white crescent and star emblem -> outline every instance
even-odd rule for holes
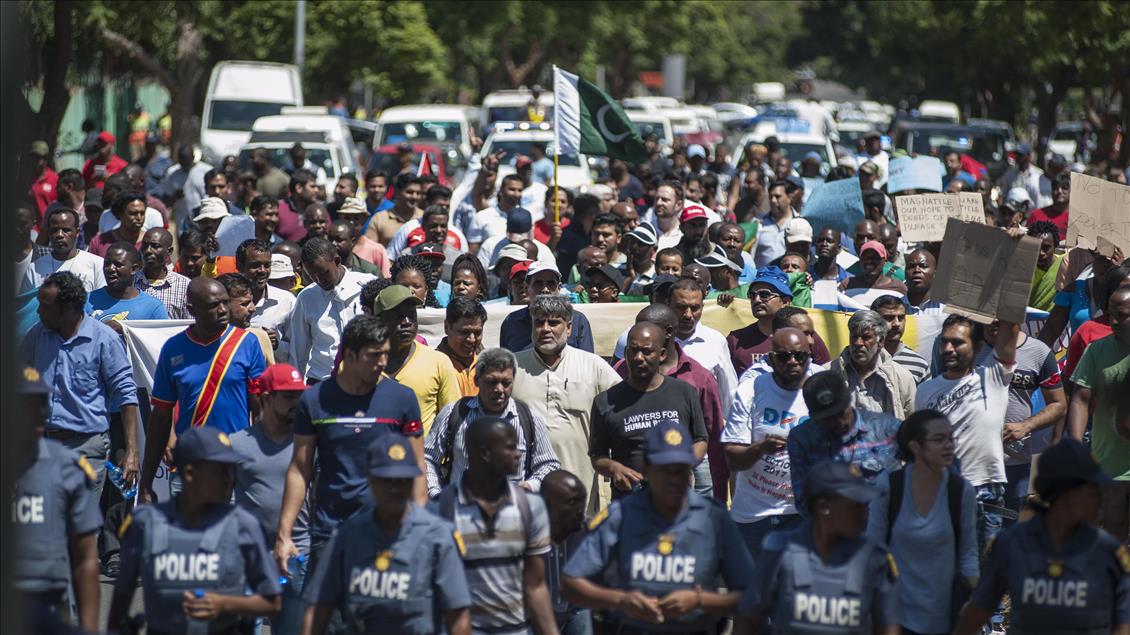
[[[613,143],[618,143],[628,136],[631,132],[626,132],[619,134],[612,133],[607,127],[605,123],[605,116],[611,109],[611,104],[603,104],[598,110],[595,117],[595,120],[602,135],[606,140]]]

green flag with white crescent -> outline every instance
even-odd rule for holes
[[[645,163],[649,158],[644,143],[636,128],[619,105],[608,95],[586,80],[554,66],[554,115],[555,147],[563,154],[574,154],[581,153],[619,159],[632,163]]]

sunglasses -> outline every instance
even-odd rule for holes
[[[798,363],[802,363],[809,359],[811,353],[802,351],[775,351],[770,354],[777,363],[786,363],[791,360]]]
[[[776,297],[780,297],[781,294],[777,293],[767,290],[760,290],[756,291],[750,291],[749,294],[750,299],[755,298],[762,301],[768,301]]]

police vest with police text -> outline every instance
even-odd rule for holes
[[[780,584],[773,622],[781,632],[798,635],[859,634],[870,634],[872,630],[871,604],[873,600],[874,580],[867,580],[875,546],[868,542],[863,543],[845,563],[838,565],[821,563],[818,556],[806,544],[788,539],[794,532],[783,532],[769,537],[765,544],[767,550],[777,546],[782,541],[788,541],[782,550]]]

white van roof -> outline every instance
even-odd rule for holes
[[[394,106],[383,111],[378,118],[378,124],[388,122],[412,122],[424,119],[449,120],[462,120],[472,118],[473,114],[472,109],[466,106],[447,104],[423,104],[417,105]]]
[[[260,117],[253,123],[252,130],[256,132],[263,131],[312,131],[331,132],[350,137],[348,127],[343,119],[335,115],[321,114],[283,114]]]
[[[245,61],[221,61],[214,66],[211,74],[208,92],[209,97],[213,99],[277,103],[302,103],[301,84],[297,67],[293,65],[269,62]]]
[[[519,89],[517,90],[503,90],[491,92],[485,96],[482,102],[482,108],[498,107],[519,106],[525,105],[529,100],[532,94],[531,90],[525,89]],[[553,92],[544,91],[539,95],[538,103],[543,106],[553,106],[555,101]]]

